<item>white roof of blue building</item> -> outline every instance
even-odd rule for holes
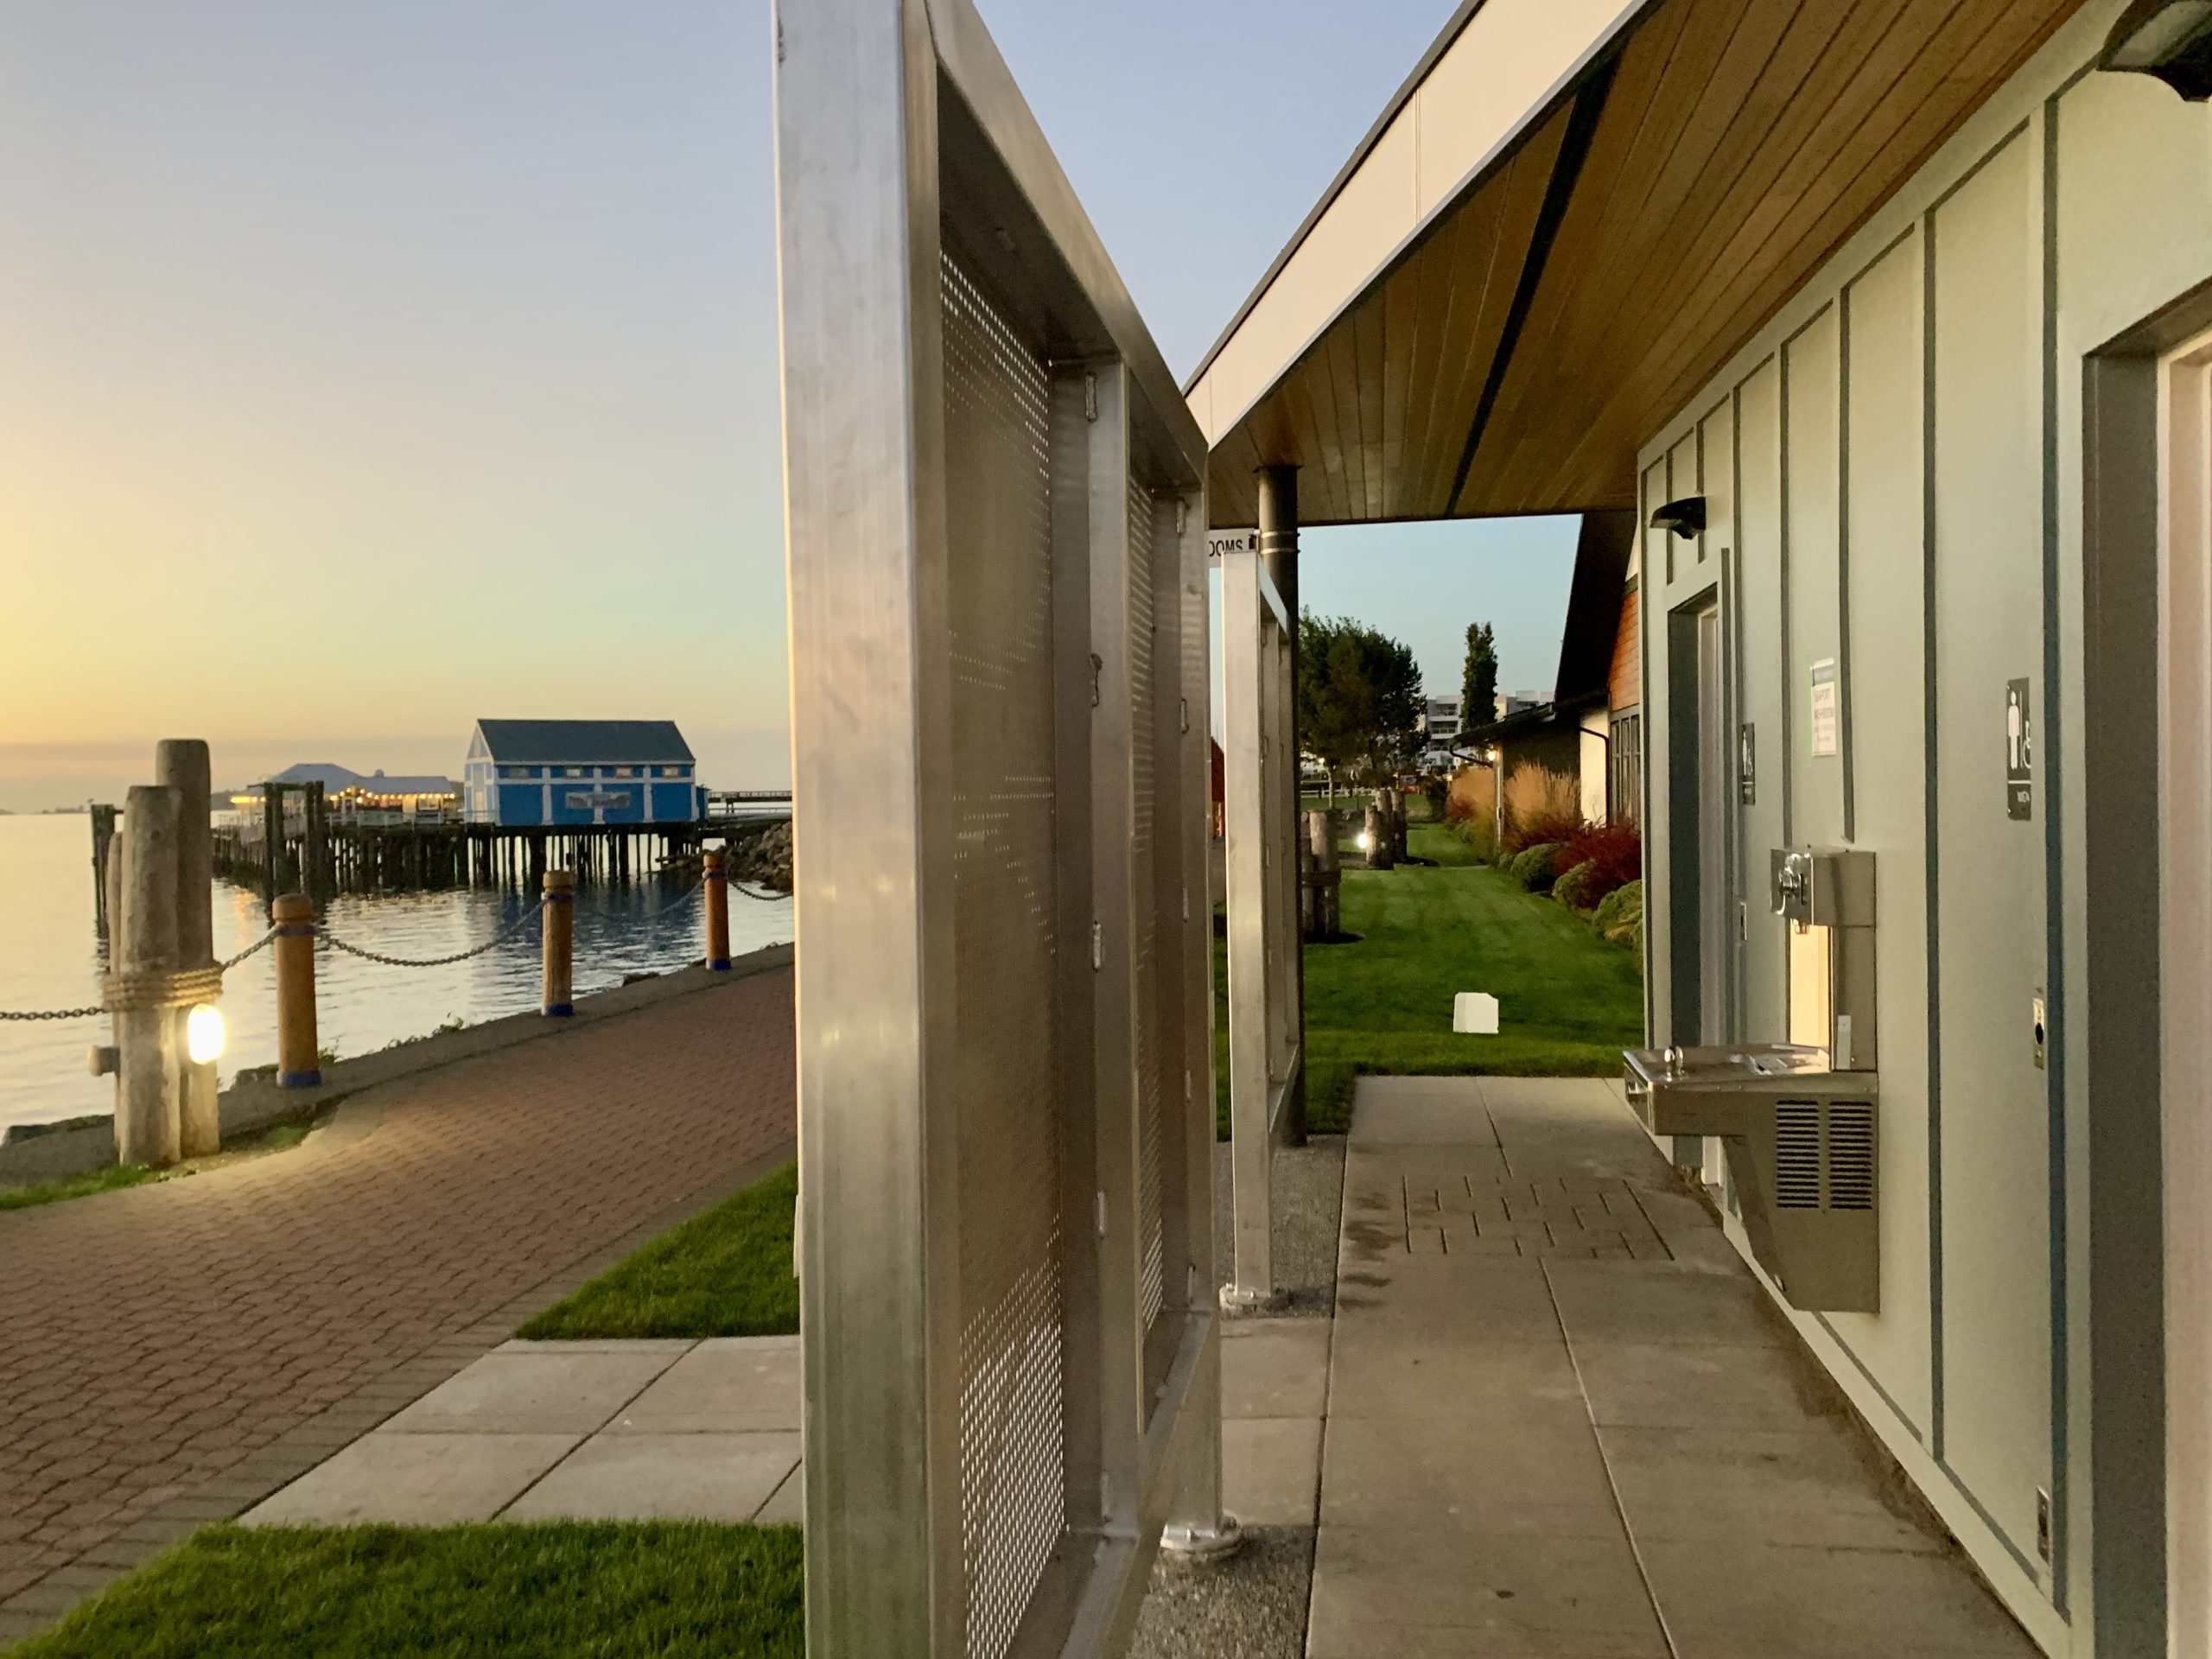
[[[673,721],[486,720],[478,721],[476,730],[490,756],[496,761],[545,764],[691,764],[695,757]]]

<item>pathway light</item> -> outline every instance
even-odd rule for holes
[[[192,1007],[187,1018],[186,1029],[187,1048],[191,1061],[197,1065],[209,1064],[218,1059],[224,1052],[226,1034],[225,1020],[219,1008],[213,1004],[202,1003]]]

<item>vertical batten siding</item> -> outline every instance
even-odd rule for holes
[[[2080,1020],[2098,997],[2083,951],[2083,828],[2096,814],[2150,812],[2153,797],[2084,801],[2071,781],[2083,777],[2082,359],[2212,277],[2212,113],[2143,79],[2088,73],[2120,0],[2092,0],[1783,308],[1731,366],[1642,447],[1643,512],[1675,494],[1700,454],[1714,528],[1700,545],[1647,532],[1640,594],[1646,753],[1669,753],[1667,620],[1726,571],[1734,729],[1754,733],[1756,790],[1736,812],[1735,891],[1752,924],[1738,962],[1738,1029],[1754,1040],[1783,1034],[1781,945],[1765,916],[1766,850],[1780,843],[1859,844],[1879,860],[1884,1307],[1878,1315],[1792,1316],[1802,1333],[2040,1643],[2056,1656],[2134,1656],[2160,1626],[2158,1528],[2137,1400],[2110,1359],[2123,1324],[2156,1364],[2155,1297],[2120,1300],[2090,1274],[2093,1179],[2103,1228],[2158,1226],[2155,1172],[2092,1176],[2093,1116],[2141,1104],[2093,1101]],[[2006,818],[2001,762],[2005,682],[2029,678],[2039,725],[2033,819]],[[1811,664],[1833,656],[1841,677],[1846,755],[1813,758],[1807,732]],[[1670,1041],[1670,899],[1658,880],[1649,890],[1654,1040]],[[1665,768],[1647,767],[1651,869],[1669,868]],[[2027,1007],[2037,988],[2051,994],[2051,1072],[2034,1068]],[[2093,1373],[2091,1283],[2104,1288],[2103,1370]],[[2037,1552],[2037,1491],[2052,1496],[2051,1562]],[[2133,1464],[2094,1462],[2099,1435],[2136,1446]],[[2133,1181],[2133,1205],[2112,1202],[2113,1180]]]

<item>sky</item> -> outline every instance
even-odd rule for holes
[[[788,775],[767,3],[762,0],[12,0],[0,10],[0,809],[26,810],[121,795],[163,734],[209,737],[222,785],[309,759],[397,772],[454,771],[479,716],[675,717],[718,787],[781,784]],[[1175,373],[1193,368],[1452,10],[1451,0],[977,1]],[[1433,691],[1456,690],[1466,622],[1495,624],[1507,689],[1549,686],[1572,565],[1572,520],[1308,532],[1300,582],[1311,609],[1360,617],[1413,645]]]

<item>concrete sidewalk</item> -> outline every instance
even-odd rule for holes
[[[1308,1636],[1308,1659],[1860,1659],[1861,1656],[2032,1655],[2036,1650],[1875,1452],[1698,1203],[1674,1188],[1669,1170],[1607,1083],[1577,1080],[1362,1078],[1347,1154],[1345,1201]]]

